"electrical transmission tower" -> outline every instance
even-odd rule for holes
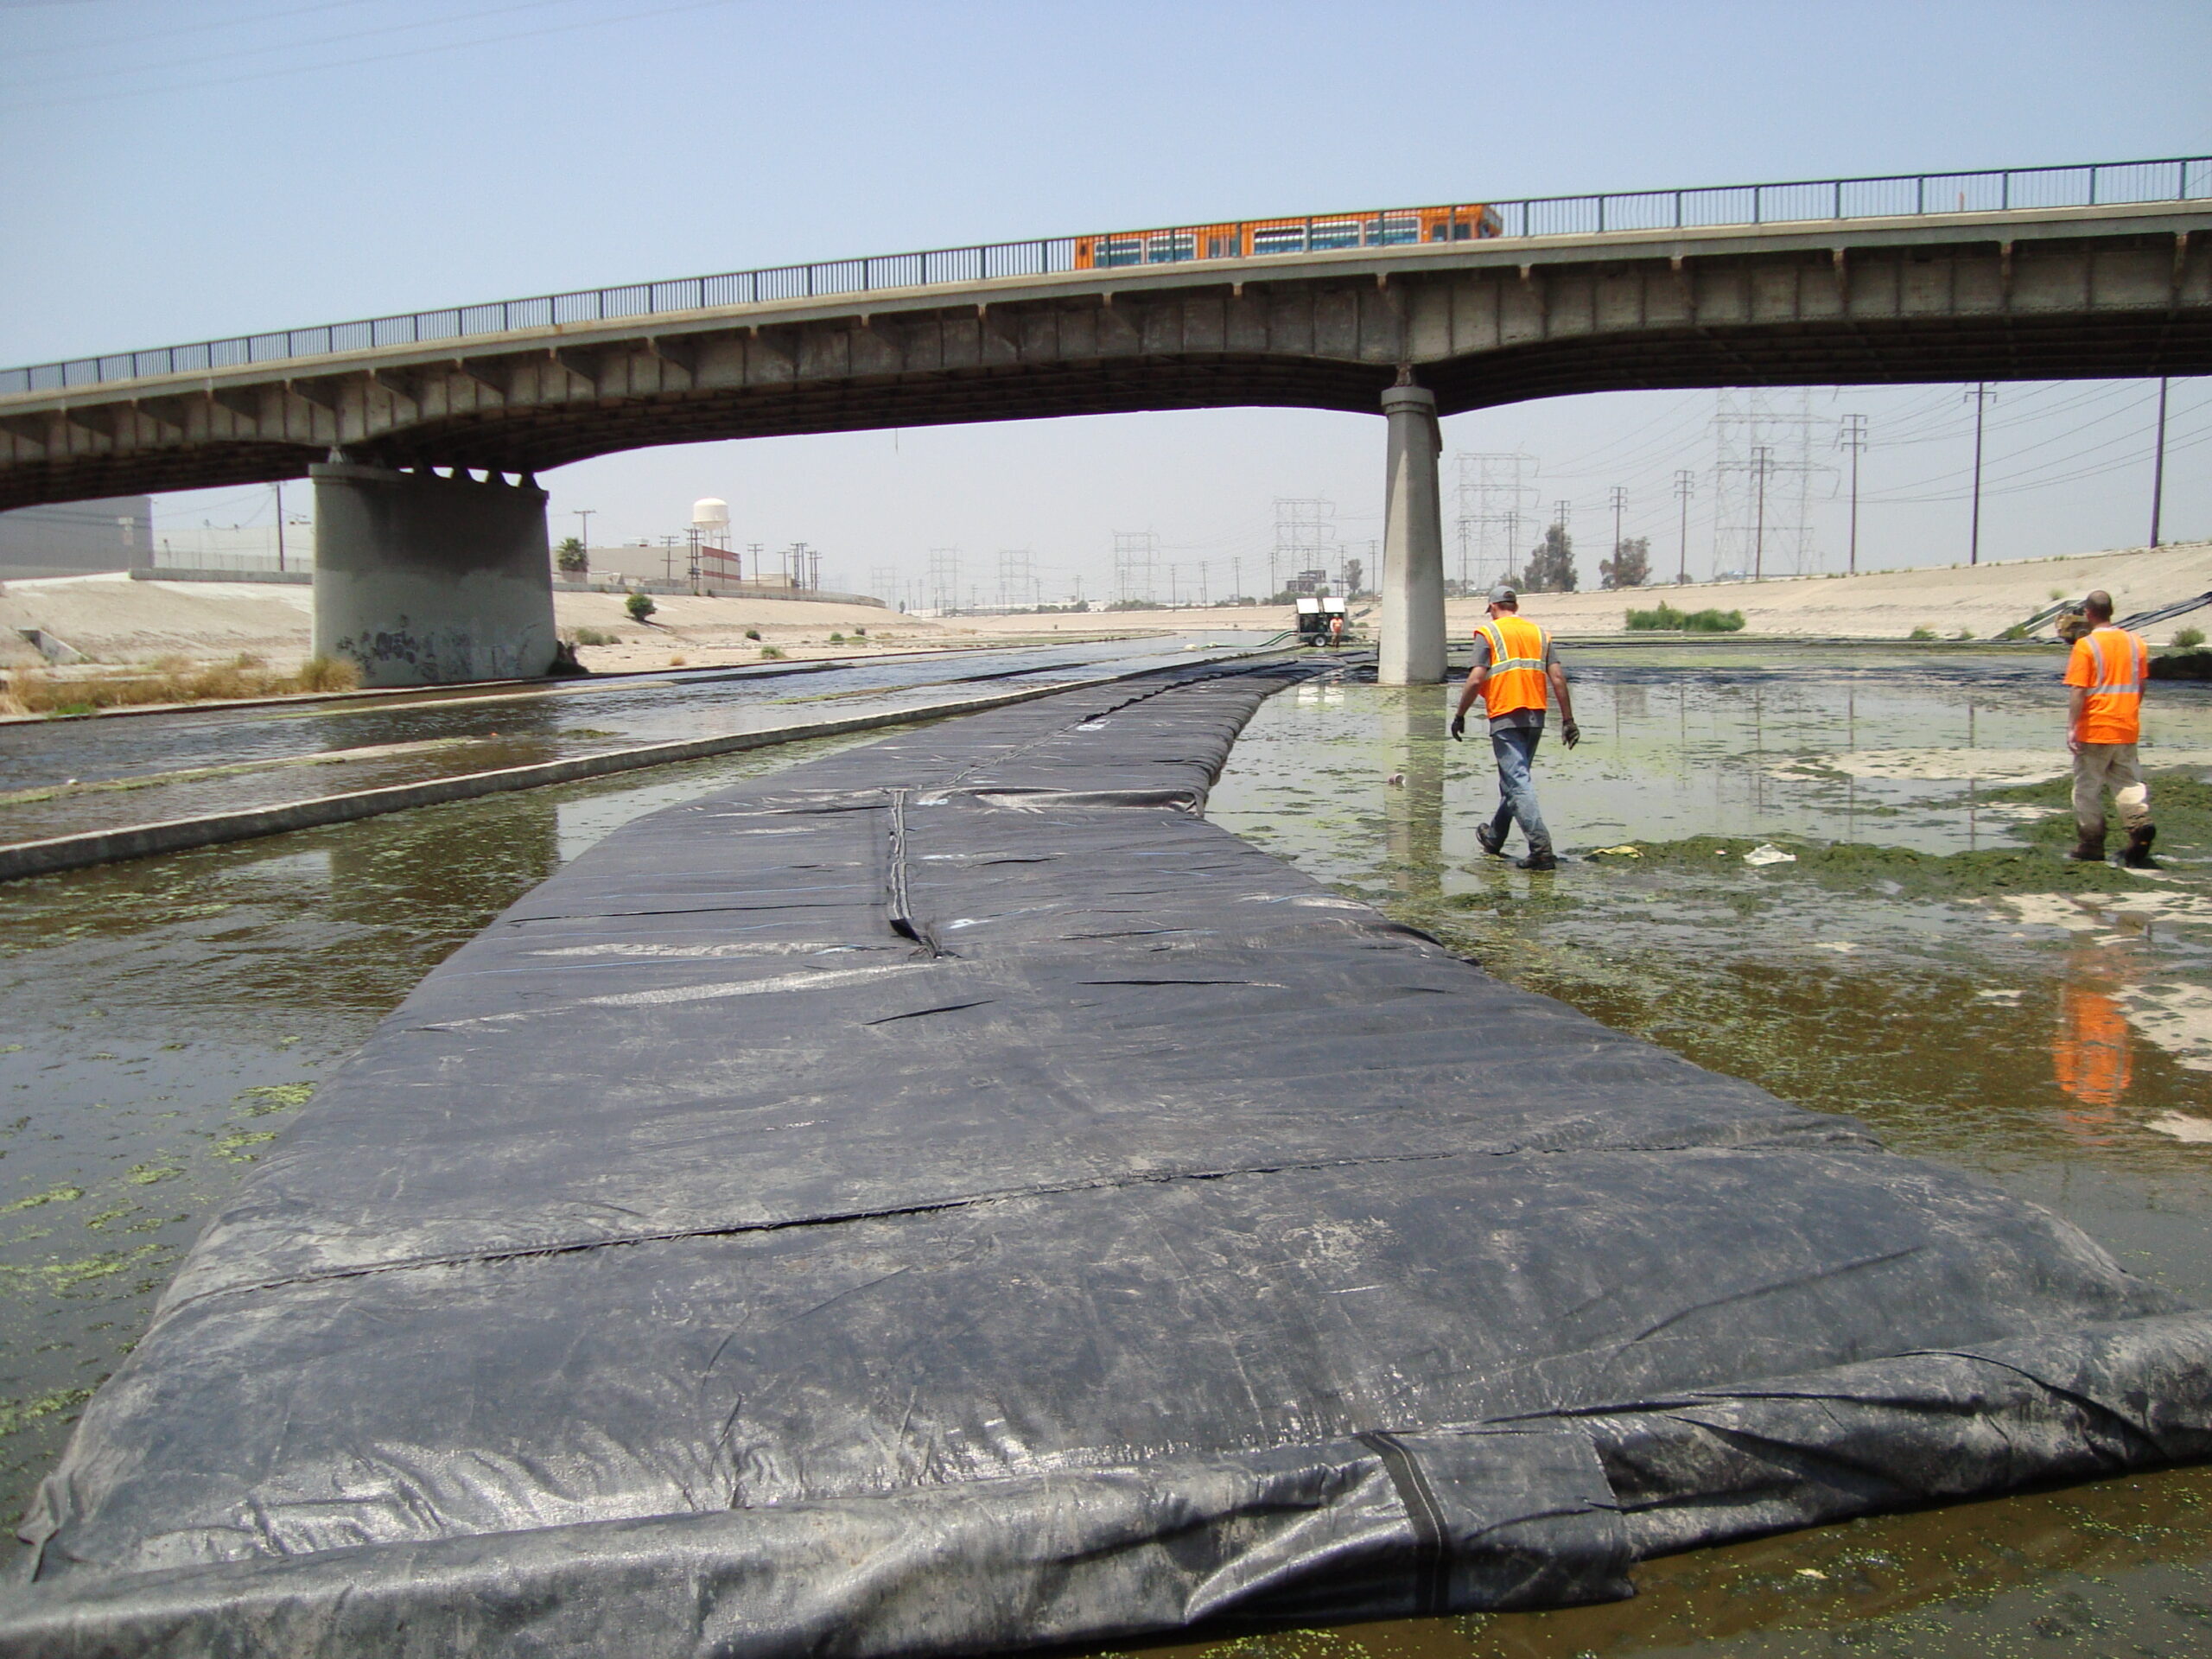
[[[1115,594],[1116,602],[1152,601],[1155,596],[1158,540],[1155,531],[1114,531]]]
[[[1713,422],[1715,505],[1714,572],[1772,569],[1779,575],[1802,575],[1819,569],[1810,511],[1815,477],[1832,470],[1812,458],[1815,431],[1827,426],[1811,414],[1811,390],[1724,389],[1718,393]]]
[[[1002,550],[997,554],[998,607],[1001,612],[1033,608],[1039,601],[1031,550]]]
[[[1476,591],[1510,578],[1518,563],[1516,543],[1521,524],[1532,518],[1540,467],[1536,458],[1524,454],[1461,454],[1455,456],[1459,578],[1462,592]]]
[[[928,556],[928,573],[929,607],[941,615],[958,609],[959,601],[959,550],[956,547],[930,549]]]
[[[869,570],[868,592],[871,595],[883,600],[887,605],[897,606],[900,598],[899,578],[895,568],[888,566],[872,566]]]
[[[1278,498],[1274,499],[1275,539],[1269,563],[1269,601],[1304,572],[1319,571],[1325,573],[1336,564],[1338,532],[1334,502],[1325,498],[1306,499]]]

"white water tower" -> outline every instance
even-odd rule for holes
[[[702,498],[694,502],[690,531],[690,575],[694,593],[701,591],[701,580],[731,580],[741,575],[741,569],[728,548],[730,516],[728,502],[719,498]]]

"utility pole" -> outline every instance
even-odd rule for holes
[[[1848,573],[1855,575],[1859,505],[1859,457],[1866,443],[1866,416],[1863,414],[1846,414],[1838,442],[1852,454],[1851,464]]]
[[[1970,534],[1970,565],[1978,564],[1986,403],[1994,393],[1986,383],[1977,383],[1969,394],[1974,400],[1976,406],[1973,498]]]
[[[2159,376],[2159,450],[2150,466],[2150,544],[2159,545],[2159,509],[2165,507],[2165,376]],[[283,542],[276,542],[276,549],[283,551]]]
[[[276,551],[279,574],[286,570],[285,531],[282,480],[274,482],[276,533]],[[2163,438],[2164,381],[2161,385],[2161,434]],[[2154,508],[2153,546],[2156,546],[2156,512]],[[2161,446],[2161,463],[2163,459],[2163,441]]]
[[[1688,505],[1695,486],[1695,474],[1690,469],[1678,469],[1675,475],[1675,488],[1680,505],[1678,584],[1687,584],[1687,516]]]
[[[687,578],[692,593],[696,595],[700,592],[700,532],[696,524],[689,528],[688,565]]]
[[[579,540],[588,556],[589,549],[588,521],[597,511],[593,509],[574,510],[580,522]]]
[[[764,543],[748,543],[747,548],[747,554],[752,562],[755,575],[755,582],[759,580],[764,548]],[[743,572],[741,566],[739,572],[739,579],[742,581]]]
[[[1773,450],[1770,445],[1753,445],[1751,451],[1751,465],[1755,480],[1757,503],[1755,523],[1755,565],[1753,578],[1755,582],[1763,580],[1764,519],[1766,478],[1771,468]]]
[[[672,534],[666,534],[662,537],[664,544],[664,582],[672,586],[673,549],[677,537]]]
[[[1616,486],[1611,488],[1610,503],[1614,515],[1616,533],[1612,556],[1617,561],[1620,558],[1623,531],[1623,518],[1626,493],[1624,486]]]

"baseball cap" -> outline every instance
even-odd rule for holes
[[[1495,586],[1489,591],[1488,602],[1494,604],[1517,604],[1517,594],[1515,588],[1510,585],[1502,583]]]

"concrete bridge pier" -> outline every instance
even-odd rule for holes
[[[550,669],[556,648],[544,492],[530,480],[509,484],[496,472],[480,480],[462,470],[445,478],[423,467],[410,473],[337,461],[309,468],[315,490],[316,545],[313,637],[315,653],[354,661],[366,686],[398,686],[537,676]]]
[[[1441,520],[1438,467],[1441,442],[1433,392],[1409,384],[1393,386],[1382,394],[1382,405],[1389,427],[1378,681],[1386,685],[1435,684],[1446,678]]]

